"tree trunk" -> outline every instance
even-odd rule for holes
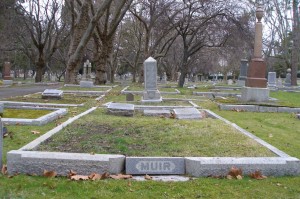
[[[185,82],[185,78],[187,74],[187,72],[183,71],[182,70],[179,78],[178,87],[182,88]]]
[[[45,63],[43,59],[42,58],[38,58],[40,59],[36,62],[36,75],[35,80],[36,84],[38,82],[42,82],[43,75],[45,70],[44,71],[45,67]]]

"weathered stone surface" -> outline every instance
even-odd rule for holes
[[[142,174],[140,175],[149,174],[160,174],[164,175],[177,174],[185,174],[185,165],[184,158],[178,157],[167,157],[169,158],[161,157],[127,157],[126,160],[126,173],[129,174]]]
[[[254,158],[247,158],[243,157],[239,158],[229,157],[204,157],[198,158],[190,157],[192,158],[187,157],[185,161],[186,163],[186,174],[197,177],[204,176],[226,176],[227,174],[233,166],[242,169],[244,175],[248,175],[258,170],[262,172],[263,175],[269,176],[300,175],[300,163],[299,159],[290,157],[286,158],[278,157],[272,157],[260,158],[262,157]]]
[[[120,116],[133,116],[134,112],[134,105],[132,104],[115,103],[110,103],[107,109],[107,112],[110,114]]]
[[[245,81],[247,77],[248,64],[248,60],[244,59],[241,60],[240,70],[240,74],[238,78],[237,85],[240,86],[245,86]]]
[[[169,110],[164,110],[160,109],[162,110],[144,110],[144,115],[147,116],[157,116],[170,117],[171,114]]]
[[[125,157],[122,155],[107,155],[93,154],[95,155],[80,153],[71,153],[49,152],[27,151],[10,151],[7,155],[7,161],[8,173],[11,175],[18,173],[43,175],[44,170],[52,171],[56,171],[59,175],[66,176],[70,170],[76,171],[78,175],[79,174],[84,175],[88,175],[92,173],[102,173],[107,172],[117,174],[121,173],[124,169],[124,165]]]
[[[94,81],[89,81],[85,80],[87,81],[80,81],[80,87],[83,88],[90,88],[94,87],[93,82]]]
[[[62,90],[52,89],[46,89],[42,94],[42,98],[45,99],[61,99],[63,96],[63,92]]]
[[[252,101],[257,102],[261,102],[268,101],[269,99],[269,89],[267,88],[261,88],[249,87],[245,87],[242,89],[241,100],[242,101],[247,102]]]
[[[258,111],[261,112],[278,112],[278,107],[274,107],[262,106],[258,106]]]
[[[162,97],[161,97],[160,93],[157,88],[157,61],[151,57],[149,57],[144,63],[144,79],[145,89],[144,89],[142,101],[149,101],[158,102],[162,101]]]
[[[220,104],[219,106],[220,110],[227,110],[238,111],[242,111],[257,112],[258,110],[258,106],[254,105],[234,105]]]
[[[195,108],[177,108],[179,109],[174,109],[173,111],[175,115],[175,118],[178,119],[199,119],[203,118],[203,116],[200,111]]]
[[[13,84],[13,80],[3,80],[3,85],[12,85]]]
[[[277,86],[276,83],[276,72],[269,72],[268,75],[268,87],[276,87]]]
[[[286,107],[278,107],[278,112],[282,112],[295,113],[300,113],[300,108],[296,108]]]

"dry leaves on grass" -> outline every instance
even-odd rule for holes
[[[57,172],[53,171],[50,171],[44,170],[44,174],[42,174],[46,177],[50,177],[48,178],[55,177],[57,176]]]
[[[256,171],[254,172],[249,174],[249,175],[251,178],[259,180],[266,179],[267,177],[263,175],[262,174],[260,171]]]
[[[227,175],[227,179],[239,179],[239,180],[243,179],[242,172],[242,170],[241,169],[236,167],[232,167],[228,173]]]
[[[152,180],[153,177],[150,176],[146,174],[144,177],[146,180]]]
[[[38,134],[40,134],[40,132],[35,130],[32,130],[31,133],[35,135]]]
[[[7,165],[3,165],[1,171],[2,174],[5,175],[7,174]]]
[[[111,175],[109,176],[113,179],[128,179],[132,178],[132,175],[129,175],[120,174],[116,175]]]

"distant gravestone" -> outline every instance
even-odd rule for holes
[[[12,85],[13,83],[12,78],[10,74],[11,68],[11,63],[9,62],[5,62],[3,68],[3,85]]]
[[[0,116],[3,117],[4,109],[4,104],[2,103],[0,103]]]
[[[276,87],[277,86],[276,83],[276,72],[269,72],[268,75],[268,87]]]
[[[121,116],[133,116],[134,114],[134,105],[132,104],[115,103],[110,103],[107,109],[107,113],[112,115]]]
[[[92,67],[90,62],[89,61],[88,59],[84,64],[83,69],[83,74],[81,79],[83,79],[80,82],[80,87],[85,88],[90,88],[94,86],[93,83],[92,79],[91,78],[91,67]]]
[[[131,93],[127,93],[126,96],[126,101],[134,101],[134,95]]]
[[[42,94],[42,99],[62,99],[63,95],[63,91],[62,90],[52,89],[46,89]]]
[[[227,80],[227,84],[230,85],[234,84],[233,83],[233,81],[234,80],[231,79]]]
[[[245,86],[245,81],[247,77],[248,64],[248,60],[244,59],[241,60],[240,71],[240,76],[239,74],[237,85],[240,86]]]
[[[144,82],[145,88],[143,94],[142,102],[161,102],[162,100],[160,93],[157,88],[157,61],[151,57],[149,57],[144,63]]]
[[[289,69],[291,68],[287,69],[287,72],[284,86],[290,87],[291,85],[291,69]]]

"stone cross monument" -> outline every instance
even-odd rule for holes
[[[257,102],[264,101],[268,101],[269,97],[269,89],[267,88],[266,69],[267,67],[265,62],[262,56],[262,24],[261,20],[264,14],[263,7],[260,5],[258,5],[256,11],[256,17],[258,21],[256,22],[255,27],[254,55],[252,59],[248,68],[246,81],[245,82],[245,86],[242,90],[241,100],[244,101],[253,101]]]
[[[82,80],[80,82],[80,87],[89,88],[94,87],[93,82],[91,78],[91,68],[92,66],[88,59],[85,63],[84,61],[83,71]]]

